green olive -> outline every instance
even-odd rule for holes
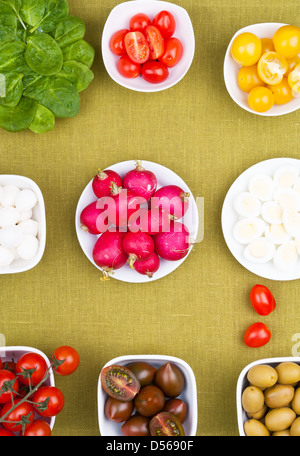
[[[272,433],[272,436],[290,436],[290,430],[288,429],[286,429],[282,431],[276,431]]]
[[[264,393],[265,400],[265,404],[270,408],[275,408],[284,407],[288,405],[293,399],[294,395],[294,388],[290,385],[277,384],[267,389]]]
[[[255,386],[249,386],[243,391],[242,398],[242,405],[244,409],[247,413],[256,413],[260,411],[263,407],[264,403],[264,395],[262,391],[258,388]]]
[[[286,429],[290,427],[296,417],[295,413],[290,407],[286,407],[279,408],[273,409],[268,412],[265,417],[265,424],[268,430],[272,432],[275,431],[281,431]]]
[[[268,407],[264,404],[262,408],[262,409],[255,413],[247,413],[248,417],[251,418],[258,420],[261,420],[264,416],[266,413],[268,409]]]
[[[260,388],[263,389],[273,386],[277,381],[278,377],[276,370],[272,367],[268,365],[265,365],[261,364],[263,365],[258,365],[254,366],[248,371],[247,378],[250,383],[251,384]]]
[[[295,391],[294,397],[292,401],[292,407],[296,414],[299,415],[300,415],[300,388],[298,387]]]
[[[290,428],[290,435],[293,436],[300,436],[300,417],[297,417],[292,424]]]
[[[278,376],[278,383],[283,384],[292,384],[296,382],[300,381],[300,366],[297,364],[293,362],[283,362],[279,364],[278,364],[275,369],[276,369]]]
[[[249,436],[269,436],[270,434],[268,430],[264,425],[264,424],[259,421],[255,419],[250,419],[244,423],[244,430],[246,435]]]

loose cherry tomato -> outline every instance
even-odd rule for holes
[[[154,60],[157,59],[163,55],[164,51],[164,41],[162,37],[161,33],[158,28],[153,25],[149,25],[146,29],[145,32],[145,36],[149,46],[150,52],[150,59]]]
[[[275,33],[273,37],[274,46],[276,51],[284,57],[290,59],[296,56],[300,53],[300,28],[296,26],[290,25],[286,25],[279,28]]]
[[[72,374],[78,367],[80,362],[80,358],[78,353],[73,347],[67,346],[61,346],[56,349],[53,354],[56,359],[60,361],[64,361],[56,370],[55,372],[60,375],[65,376]]]
[[[29,352],[22,355],[18,360],[16,364],[16,373],[20,382],[25,385],[29,385],[34,386],[43,380],[47,371],[47,365],[45,359],[41,355],[37,353],[33,353]],[[24,373],[27,369],[29,373]]]
[[[133,401],[126,401],[128,402],[121,401],[114,399],[110,397],[106,400],[104,412],[105,410],[105,416],[111,421],[118,423],[124,422],[129,419],[133,411],[134,406],[133,405]]]
[[[149,425],[150,421],[149,418],[139,415],[134,415],[122,425],[121,430],[124,436],[150,436]]]
[[[251,289],[250,294],[250,299],[252,306],[256,312],[260,315],[264,315],[265,316],[270,314],[275,309],[276,305],[275,299],[273,295],[270,290],[266,287],[262,285],[257,284]]]
[[[25,431],[24,436],[51,436],[51,428],[49,424],[44,420],[35,420]]]
[[[265,85],[261,79],[260,78],[257,69],[257,65],[254,65],[250,66],[245,66],[241,67],[238,73],[238,84],[241,90],[242,90],[247,93],[249,93],[254,87],[263,86]]]
[[[111,50],[114,54],[119,56],[126,55],[126,51],[124,43],[124,39],[126,34],[130,31],[126,29],[121,29],[113,34],[110,40],[109,45]]]
[[[153,20],[153,25],[157,27],[160,31],[164,39],[170,38],[174,33],[176,28],[176,23],[174,17],[170,12],[166,11],[162,11],[157,14]]]
[[[125,35],[124,42],[127,54],[133,62],[140,64],[144,63],[148,60],[150,55],[150,51],[149,46],[145,37],[142,32],[136,31],[138,32],[130,32]]]
[[[263,323],[259,322],[255,323],[248,327],[244,334],[244,341],[247,346],[254,348],[260,347],[268,343],[271,337],[271,333],[267,326]]]
[[[168,78],[169,74],[169,70],[168,69],[163,63],[156,61],[147,61],[142,67],[142,77],[147,81],[155,84],[160,83],[164,81]]]
[[[150,417],[156,414],[162,410],[165,404],[165,399],[164,394],[161,389],[156,386],[152,385],[148,385],[143,387],[137,395],[134,400],[134,405],[138,413],[143,416]]]
[[[185,435],[184,429],[179,419],[174,415],[168,412],[162,412],[152,418],[149,425],[150,429],[150,434],[157,437],[162,436],[176,436],[176,437]]]
[[[104,390],[107,394],[113,398],[118,400],[127,402],[132,400],[136,395],[140,389],[140,385],[138,380],[134,374],[127,367],[119,365],[112,365],[106,367],[102,369],[100,378],[102,386]]]
[[[12,382],[13,392],[13,397],[15,397],[18,392],[19,388],[19,383],[18,379],[15,375],[15,374],[8,370],[4,369],[0,370],[0,404],[3,404],[8,402],[11,401],[11,391],[9,390],[5,391],[1,388],[5,388],[4,383],[7,382]]]
[[[181,60],[183,53],[183,47],[181,42],[178,38],[172,37],[165,41],[165,49],[163,54],[159,59],[159,61],[166,65],[168,67],[174,67]]]
[[[293,99],[293,95],[292,90],[290,86],[286,77],[283,77],[282,81],[279,84],[267,86],[272,92],[274,95],[274,100],[275,104],[280,105],[285,104],[292,100]]]
[[[57,387],[51,386],[43,386],[36,391],[33,395],[31,399],[35,404],[34,407],[37,412],[40,416],[46,417],[50,417],[55,416],[60,413],[64,406],[64,398],[63,394]],[[43,409],[40,408],[43,407]]]
[[[17,432],[22,431],[22,425],[20,424],[16,425],[15,423],[21,421],[22,417],[26,417],[28,423],[24,425],[26,430],[31,424],[34,420],[34,409],[32,405],[28,402],[23,402],[18,405],[18,403],[23,399],[15,399],[14,404],[17,407],[7,415],[2,423],[3,427],[8,430]],[[7,402],[1,410],[0,416],[2,417],[8,413],[13,406],[12,402]]]
[[[187,414],[187,407],[185,402],[177,398],[173,398],[166,401],[163,411],[171,413],[177,417],[180,421],[182,423],[184,422]]]
[[[134,362],[136,363],[132,363],[127,366],[135,375],[139,381],[141,386],[142,387],[151,384],[154,378],[155,372],[156,372],[156,368],[145,362]]]
[[[167,397],[172,398],[176,397],[180,395],[184,387],[185,383],[185,379],[183,374],[181,370],[174,364],[168,362],[160,367],[157,371],[155,377],[155,384],[160,388],[161,388],[164,393]]]
[[[127,78],[134,78],[138,77],[141,73],[141,65],[132,61],[129,57],[128,55],[120,57],[120,58],[117,64],[117,66],[119,73],[123,76]]]
[[[248,102],[250,107],[253,111],[260,112],[265,112],[272,108],[275,102],[274,95],[270,89],[266,87],[260,86],[258,86],[253,88],[250,92],[248,96]]]
[[[138,31],[144,33],[147,26],[151,24],[151,20],[150,19],[147,15],[142,13],[138,13],[131,18],[129,24],[130,31]]]
[[[274,85],[280,83],[282,79],[284,74],[288,71],[288,64],[285,58],[281,55],[276,52],[269,52],[262,55],[258,62],[257,67],[258,73],[263,82],[270,85]]]
[[[258,62],[259,58],[261,57],[262,45],[261,40],[255,35],[252,33],[246,32],[242,33],[235,38],[232,44],[231,50],[231,54],[234,60],[239,64],[243,66],[249,66],[254,64]]]
[[[272,39],[270,38],[261,38],[262,48],[261,55],[262,55],[267,52],[275,51],[274,45]]]

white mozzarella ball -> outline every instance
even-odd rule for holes
[[[4,195],[4,190],[2,186],[0,186],[0,206],[2,204],[2,200]]]
[[[29,210],[24,212],[20,212],[18,223],[23,221],[28,220],[32,218],[32,211],[31,209]]]
[[[39,229],[39,224],[37,221],[30,219],[20,222],[19,225],[18,225],[24,234],[30,234],[34,236],[37,236]]]
[[[1,207],[0,210],[0,228],[2,228],[14,225],[18,222],[19,218],[19,211],[14,207]]]
[[[19,212],[25,212],[30,210],[34,207],[37,202],[37,197],[33,191],[29,189],[25,189],[20,191],[16,198],[15,206]]]
[[[13,261],[15,257],[14,256],[13,252],[9,249],[6,248],[2,246],[0,246],[0,267],[5,267],[10,265]]]
[[[6,185],[8,186],[4,186],[3,189],[4,194],[3,195],[1,204],[5,207],[15,207],[16,200],[17,196],[20,192],[20,190],[18,187],[10,185]]]
[[[31,235],[24,235],[24,237],[21,243],[17,248],[17,252],[20,257],[21,258],[25,260],[29,260],[33,259],[36,255],[38,250],[39,245],[39,241],[38,240],[35,236]]]
[[[24,236],[24,234],[21,229],[18,225],[14,225],[12,226],[11,226],[0,229],[0,245],[3,245],[2,246],[10,249],[18,246],[21,242]]]

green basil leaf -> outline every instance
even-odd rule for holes
[[[28,98],[22,97],[18,105],[14,107],[8,107],[0,105],[0,126],[6,130],[12,132],[17,132],[25,130],[29,127],[33,120],[36,112],[37,106],[36,101]]]
[[[22,81],[23,75],[18,73],[3,73],[5,89],[5,96],[3,97],[0,96],[0,105],[11,107],[16,106],[19,102],[22,96],[23,90],[23,85]]]
[[[49,76],[54,74],[61,70],[63,63],[63,56],[62,52],[60,48],[56,42],[50,35],[43,33],[39,33],[31,36],[27,41],[27,45],[25,53],[25,58],[26,62],[31,69],[40,75]]]
[[[62,49],[64,61],[75,60],[86,65],[91,69],[94,59],[95,55],[95,51],[93,47],[86,41],[81,39],[67,46]]]
[[[64,78],[70,81],[77,88],[78,92],[85,90],[94,79],[94,75],[92,71],[85,65],[79,62],[72,60],[65,62],[60,72],[59,72],[54,76]]]
[[[30,124],[29,129],[33,132],[38,134],[42,134],[49,131],[53,130],[55,125],[55,117],[53,113],[48,109],[42,105],[38,104],[37,107],[36,113],[32,123]]]

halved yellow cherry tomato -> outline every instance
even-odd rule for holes
[[[267,52],[275,51],[274,45],[272,39],[270,38],[261,38],[262,46],[262,51],[261,55],[262,55]]]
[[[292,90],[293,95],[297,95],[300,94],[300,64],[298,64],[294,69],[294,70],[289,73],[288,78],[288,83]]]
[[[276,52],[280,53],[284,57],[287,59],[293,58],[300,53],[300,28],[296,26],[292,25],[286,25],[279,28],[275,33],[273,37],[273,41]]]
[[[250,107],[253,111],[260,112],[265,112],[272,108],[274,104],[274,96],[272,92],[269,88],[265,87],[254,87],[250,92],[248,96],[248,102]]]
[[[283,75],[287,72],[288,68],[288,64],[285,58],[281,55],[275,52],[271,51],[262,55],[257,65],[258,74],[264,83],[271,85],[279,84],[282,81]]]
[[[241,90],[242,90],[247,93],[248,93],[255,87],[260,86],[264,86],[263,82],[260,78],[257,69],[257,64],[250,66],[245,66],[241,67],[238,73],[238,84]]]
[[[289,85],[286,77],[283,77],[282,81],[279,84],[266,86],[272,91],[272,92],[274,96],[274,103],[278,105],[281,105],[287,103],[293,99],[292,89]]]
[[[295,57],[287,60],[288,64],[288,70],[285,75],[287,76],[296,66],[296,65],[300,64],[300,57],[298,56]]]
[[[250,66],[258,62],[261,55],[262,44],[260,39],[252,33],[246,32],[242,33],[235,38],[232,44],[231,50],[231,54],[234,60],[239,64],[243,66]]]

